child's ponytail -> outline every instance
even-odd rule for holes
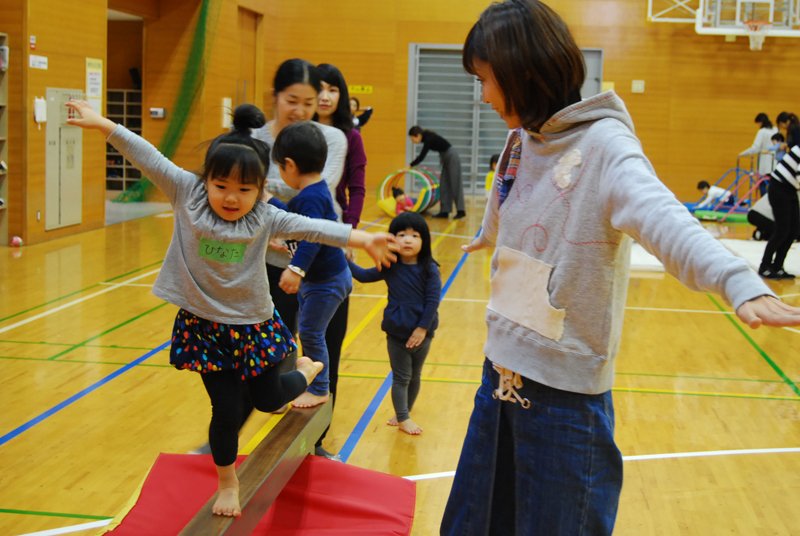
[[[249,135],[252,129],[260,128],[266,124],[266,118],[263,112],[257,106],[250,104],[241,104],[234,110],[232,122],[234,131],[243,133],[245,132]]]
[[[267,144],[257,139],[252,137],[252,129],[260,128],[266,124],[266,117],[259,108],[251,104],[243,104],[236,107],[234,111],[232,120],[233,126],[232,130],[220,135],[212,141],[206,154],[201,178],[205,180],[212,177],[227,177],[234,173],[238,174],[240,180],[244,183],[257,184],[259,188],[263,188],[269,165],[269,148]]]

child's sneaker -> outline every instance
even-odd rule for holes
[[[775,270],[774,275],[776,279],[795,279],[795,275],[786,272],[782,269],[780,269],[776,271]]]

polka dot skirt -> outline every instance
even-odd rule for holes
[[[296,345],[291,333],[283,323],[276,309],[273,317],[265,322],[249,325],[234,325],[217,323],[199,317],[183,309],[179,309],[174,323],[170,354],[170,363],[178,369],[187,369],[202,373],[226,370],[240,370],[243,378],[254,377],[283,360],[287,355],[296,350]]]

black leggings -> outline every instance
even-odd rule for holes
[[[209,443],[215,464],[219,466],[231,465],[236,459],[238,448],[238,431],[254,407],[265,412],[274,411],[298,396],[307,388],[307,382],[304,375],[297,370],[281,374],[277,367],[271,367],[258,376],[242,380],[240,371],[225,371],[200,374],[212,405],[212,415],[209,427]]]

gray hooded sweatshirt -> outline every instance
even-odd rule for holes
[[[668,272],[692,289],[720,293],[734,308],[761,295],[774,295],[743,259],[735,256],[711,236],[660,181],[644,154],[623,101],[611,91],[566,107],[546,122],[538,136],[519,130],[510,132],[498,171],[508,159],[515,137],[521,140],[521,155],[515,181],[506,198],[500,203],[500,175],[493,186],[483,222],[482,238],[496,246],[491,269],[491,295],[486,317],[489,332],[484,354],[494,363],[548,386],[579,393],[596,394],[609,390],[613,384],[614,359],[619,347],[629,275],[631,237],[662,262]]]

